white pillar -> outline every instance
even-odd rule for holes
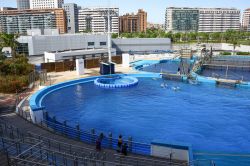
[[[82,59],[76,59],[76,69],[77,75],[83,75],[84,73],[84,60]]]
[[[128,54],[122,54],[122,66],[125,67],[129,67],[130,59],[130,55]]]

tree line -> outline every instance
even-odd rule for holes
[[[216,32],[212,33],[198,32],[179,32],[175,33],[171,32],[165,32],[164,30],[156,29],[147,29],[147,31],[145,32],[124,33],[118,34],[113,34],[112,37],[115,38],[119,38],[117,37],[124,38],[170,38],[173,43],[195,43],[200,42],[207,43],[211,42],[216,43],[233,43],[250,45],[250,32],[241,31],[229,30],[225,31],[227,32]]]

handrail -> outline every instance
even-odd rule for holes
[[[19,158],[11,156],[10,159],[14,160],[15,163],[17,161],[15,160],[25,162],[27,163],[36,165],[41,166],[48,166],[48,164],[45,164],[31,161]]]
[[[44,139],[52,141],[61,144],[59,145],[64,145],[73,147],[74,148],[78,148],[87,150],[92,151],[96,151],[90,148],[78,146],[71,144],[66,143],[59,141],[57,141],[57,140],[42,136],[43,135],[39,135],[32,132],[28,132],[28,134],[31,134],[32,136],[36,135],[34,136],[40,137]]]
[[[174,160],[169,160],[171,159],[166,160],[165,158],[153,159],[139,157],[131,156],[127,156],[123,159],[133,159],[138,161],[139,160],[147,161],[155,163],[158,162],[156,163],[169,164],[181,164],[179,165],[187,164],[187,162],[185,162],[181,163]],[[114,156],[121,157],[119,158],[124,157],[123,155],[119,154],[114,154]]]
[[[54,123],[56,122],[46,121],[44,119],[43,123],[47,124],[49,128],[51,128],[58,131],[60,133],[64,134],[68,134],[69,131],[72,137],[76,137],[83,136],[80,134],[85,134],[83,139],[80,139],[83,141],[89,143],[94,143],[95,139],[98,137],[97,133],[86,132],[86,131],[81,130],[77,130],[76,128],[68,126],[66,126],[62,124]],[[149,155],[150,151],[150,145],[145,143],[136,142],[131,140],[125,141],[124,139],[124,142],[127,142],[132,145],[132,152],[139,154]],[[112,145],[116,142],[118,142],[118,139],[116,138],[112,138],[112,142],[109,141],[108,137],[104,137],[104,142],[106,141],[112,143],[111,145]],[[109,148],[113,148],[113,146],[110,147],[110,146],[103,144],[103,146]],[[139,148],[134,148],[133,150],[133,147],[137,147]],[[101,133],[100,131],[99,135]],[[115,150],[117,149],[115,148],[114,148]],[[147,151],[149,152],[146,152]]]

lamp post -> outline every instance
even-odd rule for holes
[[[108,23],[107,27],[108,25],[107,32],[107,41],[108,55],[108,59],[109,63],[112,62],[112,58],[111,49],[112,45],[111,47],[111,17],[117,16],[117,11],[116,13],[115,9],[111,9],[109,6],[106,11],[105,9],[100,13],[105,17],[107,17],[107,25]]]

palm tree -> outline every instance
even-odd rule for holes
[[[236,54],[235,50],[238,45],[240,48],[240,45],[238,41],[238,38],[236,37],[234,37],[231,42],[233,46],[233,52],[235,56]]]
[[[19,35],[17,34],[10,34],[2,33],[4,34],[0,34],[0,47],[11,47],[12,51],[12,54],[14,58],[16,55],[16,47],[17,49],[19,42],[18,44],[17,39]]]

